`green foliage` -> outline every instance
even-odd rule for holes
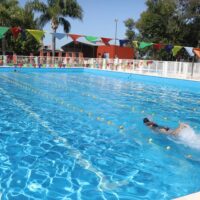
[[[127,38],[129,41],[128,46],[133,47],[133,43],[132,42],[135,38],[136,37],[135,28],[135,23],[133,19],[131,18],[128,19],[124,21],[125,26],[127,29],[125,34]]]
[[[0,0],[0,26],[17,27],[35,29],[39,28],[35,20],[34,19],[34,14],[29,10],[25,6],[25,8],[20,7],[17,0]],[[29,55],[30,53],[31,52],[36,53],[40,47],[40,45],[31,35],[27,33],[27,37],[26,39],[22,39],[22,38],[19,34],[19,37],[15,40],[12,35],[11,31],[8,31],[5,38],[7,46],[6,47],[6,51],[13,52],[14,52],[20,55]]]
[[[200,39],[200,0],[146,0],[147,10],[142,13],[139,20],[137,21],[136,26],[139,32],[138,39],[141,41],[169,44],[177,45],[190,46],[197,46]],[[172,59],[172,56],[167,54],[163,49],[157,52],[152,48],[148,48],[148,52],[151,58],[164,59]],[[144,54],[144,49],[140,51]]]
[[[183,38],[186,42],[187,40],[187,45],[196,46],[198,45],[198,42],[200,42],[200,1],[198,0],[179,0],[179,8],[182,8],[178,10],[182,21],[183,21]]]
[[[168,42],[172,42],[171,39],[172,35],[168,33],[169,29],[168,30],[169,25],[172,21],[173,14],[175,10],[175,5],[174,0],[160,0],[156,1],[148,0],[147,2],[147,6],[148,6],[147,10],[142,13],[140,18],[136,24],[136,26],[138,29],[140,34],[144,41],[145,40],[155,42],[159,42],[163,40],[167,40]],[[175,20],[176,24],[177,23],[179,22]]]
[[[23,36],[22,38],[20,33],[19,35],[20,36],[16,39],[13,38],[12,33],[8,33],[6,36],[8,47],[7,46],[7,51],[11,52],[15,52],[18,55],[30,55],[30,53],[37,54],[38,54],[39,50],[39,49],[41,46],[42,45],[38,43],[33,36],[28,33],[26,35],[26,39],[23,39]]]
[[[29,9],[39,12],[41,14],[39,18],[37,19],[41,27],[42,27],[49,22],[51,22],[51,26],[54,33],[57,29],[59,25],[62,25],[65,32],[68,33],[71,27],[70,22],[65,18],[68,17],[75,19],[79,19],[81,20],[83,16],[83,12],[81,7],[77,2],[76,0],[55,0],[47,1],[47,3],[44,3],[44,1],[36,0],[32,0],[34,1],[31,1],[26,4]],[[52,40],[53,54],[54,56],[55,46],[55,38],[52,34],[53,39]]]
[[[65,17],[68,17],[82,19],[82,9],[79,5],[76,0],[55,0],[47,1],[47,5],[42,1],[36,0],[32,1],[28,1],[24,8],[20,7],[18,0],[0,0],[0,26],[4,26],[13,27],[18,26],[25,29],[41,29],[47,22],[51,21],[52,28],[55,32],[59,25],[63,26],[65,32],[69,32],[71,26],[69,22]],[[18,54],[29,55],[30,52],[36,53],[41,45],[29,34],[27,32],[27,38],[23,40],[20,36],[15,40],[12,36],[12,32],[8,31],[4,40],[6,39],[6,51],[14,52]],[[41,13],[40,17],[35,20],[33,11],[38,11]],[[4,42],[1,43],[4,44]]]

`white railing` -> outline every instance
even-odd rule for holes
[[[83,67],[110,70],[136,73],[140,74],[153,75],[165,77],[183,78],[190,79],[195,79],[200,80],[200,63],[182,62],[161,61],[149,60],[120,59],[110,59],[96,58],[62,57],[54,57],[54,59],[51,57],[22,56],[21,56],[0,56],[0,66],[6,66],[29,67],[38,67],[43,68],[50,67],[54,68],[75,67]]]

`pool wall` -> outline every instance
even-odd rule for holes
[[[84,68],[83,67],[69,68],[30,68],[32,67],[28,68],[19,68],[4,66],[6,67],[0,67],[0,72],[12,72],[16,69],[19,72],[57,72],[61,73],[66,72],[84,72]]]

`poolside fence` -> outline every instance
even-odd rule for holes
[[[77,67],[93,68],[100,69],[117,71],[133,73],[151,75],[166,77],[182,78],[191,79],[195,79],[200,80],[200,63],[184,62],[161,61],[151,60],[145,60],[123,59],[110,59],[96,58],[62,57],[54,57],[54,60],[52,57],[26,56],[0,56],[0,66],[23,67],[47,68],[48,67],[56,68]]]

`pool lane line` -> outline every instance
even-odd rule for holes
[[[128,106],[124,104],[119,104],[104,98],[96,96],[96,95],[84,93],[79,93],[79,91],[74,89],[70,89],[72,88],[66,90],[66,86],[65,88],[64,86],[59,84],[53,83],[50,81],[44,80],[44,79],[42,80],[36,76],[30,76],[26,74],[27,75],[23,74],[24,75],[20,74],[21,75],[17,74],[20,76],[26,79],[29,78],[33,78],[32,80],[34,79],[39,80],[42,84],[44,81],[44,83],[53,85],[58,88],[68,92],[68,91],[72,90],[71,91],[81,94],[83,96],[87,96],[93,98],[95,101],[95,99],[105,102],[109,102],[107,103],[112,104],[110,106],[114,104],[116,106],[124,109],[127,108],[125,109],[132,111],[130,112],[135,112],[143,114],[146,112],[144,110],[140,111],[136,111],[136,110],[134,106]],[[153,113],[149,115],[154,116],[155,116],[155,113]],[[123,129],[123,126],[119,126],[120,129]],[[167,120],[167,118],[165,117],[162,119]],[[112,123],[108,122],[109,125]],[[34,73],[34,75],[38,75],[36,74]],[[65,83],[67,83],[66,80]],[[76,83],[76,81],[73,82]],[[145,114],[148,115],[150,114]],[[57,78],[56,80],[58,80]],[[71,81],[70,79],[69,81]],[[97,120],[99,120],[98,118]]]
[[[128,106],[124,104],[120,104],[112,101],[105,98],[100,97],[96,95],[87,93],[81,93],[77,90],[70,88],[66,89],[66,87],[62,85],[46,80],[39,78],[36,76],[32,77],[34,76],[23,75],[25,74],[22,75],[23,74],[17,74],[17,76],[20,76],[26,78],[34,78],[31,80],[35,80],[34,79],[38,80],[42,83],[50,84],[60,89],[64,89],[63,90],[68,92],[69,91],[73,91],[71,92],[77,93],[83,96],[89,97],[95,100],[96,99],[104,102],[108,102],[108,103],[113,105],[113,104],[119,107],[123,108],[132,109],[132,107],[130,106]],[[68,80],[68,82],[72,82],[77,83],[76,81]],[[57,78],[56,80],[58,80]],[[65,83],[67,83],[66,81]],[[25,77],[26,76],[28,77]]]
[[[184,101],[185,99],[189,102],[196,103],[196,101],[194,101],[194,100],[182,97],[181,99],[179,96],[178,100],[180,101],[180,100]],[[94,84],[89,83],[89,84],[84,83],[86,82],[82,83],[80,81],[77,83],[81,84],[85,84],[83,85],[89,86],[87,85],[94,87],[95,82],[93,82]],[[144,110],[140,111],[136,111],[134,107],[132,108],[134,109],[131,108],[132,113],[133,112],[137,112],[143,114],[146,112]],[[119,93],[124,96],[130,96],[134,97],[136,95],[132,95],[125,93],[121,93],[123,92]],[[191,109],[194,110],[192,111],[198,112],[200,113],[199,109],[196,107]],[[165,121],[169,120],[167,119],[169,118],[165,117],[160,116],[159,118],[161,119],[161,118]],[[147,112],[147,115],[151,115],[152,117],[155,116],[155,113],[149,114]],[[126,108],[127,105],[123,105],[122,103],[121,107],[124,108],[122,107]],[[176,106],[172,107],[169,109],[175,109],[178,107]],[[151,99],[150,100],[151,102],[156,103],[156,101]],[[143,87],[142,89],[138,90],[137,88],[137,91],[144,91]],[[132,86],[128,83],[125,85],[130,86]],[[178,108],[178,111],[180,111],[180,108]],[[130,107],[128,108],[126,109],[130,109]],[[75,81],[74,81],[75,83],[77,82]],[[162,91],[159,92],[162,93]],[[185,107],[181,108],[184,109],[184,108]],[[82,77],[81,78],[84,80]],[[141,98],[143,98],[142,96]],[[147,101],[149,101],[148,99]],[[174,122],[176,122],[175,120]]]
[[[90,82],[91,85],[94,85],[96,83],[95,80],[96,82],[95,78],[96,76],[92,74],[90,74],[90,76],[94,76],[94,78],[89,79],[93,82],[92,83]],[[128,83],[118,80],[122,83],[123,83],[123,85],[131,86],[135,84],[134,83],[130,85],[130,82]],[[81,77],[81,80],[88,81],[88,79]],[[139,90],[137,88],[137,91],[145,91],[145,89],[143,88]],[[187,99],[188,101],[193,102],[194,102],[194,100],[190,98],[191,99]],[[178,97],[178,101],[179,100],[183,98]],[[77,77],[73,76],[74,77],[76,78]],[[125,93],[124,93],[125,95],[127,94]],[[162,94],[162,91],[161,92]]]
[[[30,85],[26,83],[13,79],[10,78],[6,76],[0,76],[0,78],[1,78],[22,88],[30,91],[35,94],[37,94],[40,96],[44,97],[53,101],[65,108],[70,109],[73,111],[75,111],[86,114],[89,118],[94,120],[97,121],[101,122],[110,126],[112,126],[116,128],[121,132],[124,131],[125,127],[122,125],[118,125],[113,122],[110,120],[106,120],[105,118],[97,116],[95,117],[92,112],[88,112],[81,108],[79,108],[71,104],[66,102],[61,98],[59,98],[55,96],[34,88]]]
[[[15,84],[19,85],[21,87],[25,87],[22,85],[26,85],[24,83],[20,84],[16,82],[20,82],[18,81],[16,81],[12,79],[10,80],[9,78],[8,81],[10,81]],[[67,105],[65,105],[63,101],[61,101],[61,102],[57,100],[56,103],[61,103],[61,105],[65,106],[68,106],[65,108],[69,108],[69,107],[68,103]],[[88,112],[88,116],[92,119],[94,120],[93,116],[92,118],[92,113],[90,112]],[[96,120],[98,121],[102,121],[105,119],[103,118],[97,117]],[[106,121],[107,125],[113,125],[112,122],[113,121]],[[125,126],[119,126],[117,127],[123,131],[124,127]],[[26,90],[28,86],[29,90],[31,87],[27,84],[25,88]],[[36,92],[37,90],[30,90],[33,92],[37,94],[37,92]],[[81,109],[77,109],[80,111],[78,112],[83,112],[83,110]],[[39,93],[40,97],[42,93]],[[45,96],[46,97],[49,97],[47,96],[46,95],[45,93]],[[75,109],[73,106],[72,109]],[[53,100],[55,100],[54,97]],[[43,94],[42,96],[44,96]]]
[[[110,101],[107,99],[90,94],[84,93],[79,93],[80,94],[83,96],[87,96],[92,98],[95,99],[102,101],[107,102],[110,104],[113,104],[117,106],[118,107],[123,108],[129,110],[131,110],[131,112],[135,112],[143,114],[146,112],[144,110],[138,111],[136,110],[134,106],[128,106],[124,104],[114,103],[116,102]],[[42,82],[40,83],[45,82],[47,84],[51,84],[55,86],[60,89],[63,89],[65,91],[69,91],[65,89],[67,88],[63,86],[46,80],[45,81],[40,79],[39,77],[38,79],[37,74],[33,73],[35,75],[37,76],[33,76],[30,76],[26,74],[20,74],[23,78],[27,79],[28,78],[34,78],[40,81]],[[155,116],[155,113],[150,113],[152,114],[146,113],[146,115],[153,116],[151,117]],[[70,82],[78,83],[75,81],[73,81],[68,79],[68,81],[65,81],[65,83]],[[166,121],[169,119],[166,117],[161,117],[163,116],[159,117]],[[73,91],[78,93],[79,92],[79,91],[70,88],[69,90]],[[127,94],[127,96],[135,96],[133,95]],[[149,101],[156,103],[155,101],[151,100]],[[122,93],[120,94],[124,94],[125,97],[126,95],[126,93]],[[54,76],[53,78],[55,78]],[[58,80],[57,78],[56,80]]]
[[[22,83],[23,82],[16,81],[13,79],[11,79],[9,80],[9,77],[5,76],[2,77],[8,78],[8,81],[10,81],[10,82],[20,86],[21,87],[25,89],[27,89],[27,87],[29,88],[33,88],[30,85]],[[160,148],[160,149],[171,150],[171,147],[170,146],[164,147],[162,147],[152,142],[149,143],[152,144]],[[45,94],[44,97],[47,97],[48,99],[48,95],[46,96],[46,93],[39,91],[39,93],[37,93],[37,90],[33,89],[31,91],[36,94],[39,94],[40,96],[44,96],[41,94]],[[61,106],[63,102],[61,99],[61,102],[60,101],[60,99],[57,99],[59,100],[53,98],[53,99],[50,100],[55,100],[56,102],[57,103],[61,103],[61,104]],[[116,125],[112,123],[112,121],[104,121],[106,124],[111,125]],[[88,112],[90,113],[86,113],[89,114],[85,116],[89,116],[92,119],[94,120],[97,119],[92,117],[92,113]],[[70,108],[70,104],[66,104],[67,107],[65,108]],[[72,110],[77,108],[73,106],[72,109]],[[144,134],[143,136],[140,132],[140,134],[144,139]],[[124,128],[125,127],[122,127],[122,131]],[[83,112],[81,111],[80,110],[79,108],[79,111],[80,112]],[[120,128],[118,125],[117,128]],[[148,138],[145,139],[148,141]],[[174,158],[178,159],[175,157],[174,157]],[[174,156],[169,156],[172,157]],[[185,155],[184,157],[186,157]]]
[[[99,99],[97,100],[105,101],[111,104],[114,104],[119,107],[126,108],[129,110],[131,110],[132,112],[136,111],[133,109],[133,106],[128,106],[124,104],[120,104],[112,101],[111,100],[109,101],[108,99],[100,97],[97,96],[92,94],[83,93],[82,92],[83,96],[88,96],[94,99]],[[84,85],[88,87],[90,86],[90,85],[91,84],[86,84],[83,82],[66,79],[68,80],[63,82],[66,83],[66,84],[70,82],[72,82],[76,84],[78,83],[80,85]],[[31,76],[23,74],[22,76],[24,77],[27,76],[27,78],[31,78],[34,76]],[[37,75],[33,77],[41,81],[41,79],[36,76],[38,75],[34,73],[32,74]],[[67,89],[62,86],[61,87],[58,85],[60,84],[55,84],[55,86],[57,85],[58,88],[60,88],[62,87],[64,89]],[[72,89],[76,92],[80,92],[79,91]],[[59,79],[58,80],[56,76],[56,81],[57,79],[59,82]],[[122,94],[124,93],[120,93],[120,97],[121,95]],[[52,85],[52,82],[48,82],[51,83]],[[95,86],[91,85],[93,87]],[[54,78],[55,80],[55,77],[53,77]],[[62,77],[58,77],[60,78]]]
[[[88,87],[88,85],[92,86],[97,83],[93,81],[95,79],[92,79],[93,83],[91,84],[92,83],[88,84],[85,84],[85,82],[83,82],[83,83],[79,81],[78,83],[80,83],[78,84],[83,84],[87,85]],[[188,100],[186,101],[193,102],[197,102],[192,99],[185,98]],[[82,77],[81,76],[81,80],[88,81],[88,79],[86,79]],[[123,83],[123,85],[124,85],[133,86],[128,83]],[[124,95],[128,96],[131,94],[123,93]],[[178,100],[182,100],[183,98],[178,97],[177,96]],[[143,89],[138,90],[137,88],[137,91],[146,91]],[[75,78],[77,77],[74,76],[70,76]],[[36,75],[38,74],[34,73],[32,73]],[[91,73],[90,75],[92,75]],[[77,83],[76,81],[73,82],[76,82]]]
[[[96,76],[92,74],[88,74],[91,76],[94,76],[94,78],[91,78],[89,79],[90,83],[84,85],[89,86],[87,85],[94,86],[92,85],[96,84],[96,78],[95,80]],[[100,81],[104,81],[106,85],[109,83],[113,84],[112,85],[113,87],[115,83],[114,82],[110,82],[110,79],[108,82],[108,79],[105,79]],[[127,83],[120,80],[117,80],[121,83],[123,83],[123,85],[131,86],[135,84],[134,83],[130,85],[130,83]],[[82,76],[80,77],[79,77],[81,81],[88,82],[88,79]],[[75,78],[76,78],[76,76],[70,75],[70,77]],[[80,85],[81,84],[83,83],[79,81]],[[35,74],[37,73],[32,73]]]
[[[60,142],[64,143],[64,145],[71,151],[70,155],[77,159],[78,159],[78,164],[87,170],[87,169],[92,172],[96,174],[100,179],[99,186],[103,193],[104,190],[113,190],[119,187],[126,185],[134,178],[133,176],[128,179],[129,180],[117,181],[113,183],[107,181],[103,173],[98,171],[97,169],[90,165],[92,164],[88,162],[88,161],[84,159],[79,151],[78,152],[72,147],[69,149],[69,145],[68,141],[64,138],[56,135],[58,134],[46,124],[49,124],[40,118],[38,114],[32,111],[22,102],[18,100],[14,99],[14,101],[12,97],[10,97],[14,102],[16,106],[17,106],[29,114],[31,117],[35,118],[38,123],[45,128],[46,128],[49,133],[55,137],[55,140],[57,140]],[[163,147],[160,146],[152,142],[152,140],[148,142],[156,146],[158,149],[163,151]],[[170,155],[166,155],[167,157],[176,159],[177,160],[183,162],[183,160],[182,160]],[[192,158],[192,155],[185,155],[185,158],[189,159]],[[170,150],[168,145],[168,147],[165,148],[168,150]]]
[[[136,112],[135,107],[131,106],[128,106],[124,104],[120,104],[112,101],[109,101],[108,99],[96,96],[96,95],[85,93],[81,93],[82,96],[87,96],[92,98],[95,99],[102,101],[107,102],[113,105],[113,104],[121,108],[127,108],[127,110],[131,110],[132,112]],[[78,90],[72,89],[66,90],[66,87],[60,85],[46,80],[42,80],[36,76],[33,77],[38,80],[46,83],[47,84],[51,84],[55,86],[60,89],[64,89],[64,91],[68,91],[70,90],[74,92],[76,92],[80,94]],[[32,76],[30,76],[23,74],[24,75],[19,74],[23,77],[26,78],[32,78]],[[77,81],[69,80],[67,81],[65,81],[65,83],[70,82],[76,83],[77,85]],[[81,84],[81,82],[78,83],[82,85],[85,83]],[[141,113],[144,113],[144,111],[141,111]],[[58,80],[57,78],[56,80]],[[26,76],[28,77],[25,77]]]
[[[191,99],[185,98],[181,97],[183,98],[178,97],[178,100],[185,100],[185,99],[189,102],[195,103],[194,102],[196,103],[196,101],[194,101],[194,100],[190,98]],[[125,96],[133,96],[134,98],[134,95],[132,95],[125,93],[120,93],[123,94]],[[93,85],[96,83],[94,82],[91,84],[91,83],[87,85],[91,85],[93,88],[94,86]],[[137,88],[137,91],[146,91],[143,89],[138,90]],[[195,111],[199,108],[193,108],[194,112]],[[132,86],[130,84],[126,84],[122,83],[125,85]],[[150,100],[155,103],[157,102],[152,100]],[[86,85],[88,84],[83,83]],[[82,83],[80,82],[79,82],[80,84]],[[163,91],[159,92],[162,93],[162,92]],[[172,109],[174,109],[173,107]]]
[[[112,190],[122,186],[126,185],[130,182],[133,177],[132,176],[125,180],[112,182],[107,180],[106,176],[100,171],[93,166],[92,165],[89,161],[83,158],[83,156],[79,150],[70,145],[70,144],[66,138],[59,136],[59,134],[53,129],[48,126],[48,122],[43,120],[36,112],[32,111],[30,107],[20,100],[17,99],[11,96],[7,91],[2,88],[0,88],[0,92],[1,90],[6,96],[12,100],[13,104],[25,112],[31,117],[35,119],[42,127],[46,129],[48,133],[52,135],[54,137],[54,141],[56,140],[60,142],[69,150],[70,156],[71,156],[76,159],[76,163],[77,163],[86,170],[93,172],[98,178],[99,176],[99,187],[102,191],[107,190]]]

